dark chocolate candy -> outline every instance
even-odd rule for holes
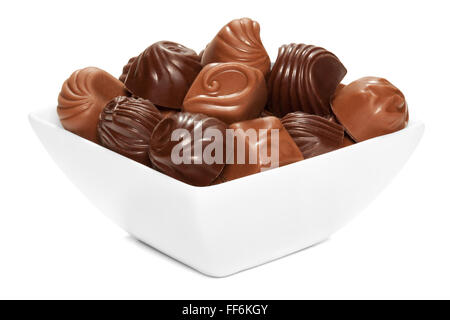
[[[202,56],[202,65],[206,65],[210,63],[219,62],[239,62],[257,68],[266,76],[270,69],[270,59],[264,47],[260,38],[260,28],[259,23],[248,18],[242,18],[231,21],[223,27],[212,41],[206,47]]]
[[[404,96],[401,91],[385,79],[374,77],[364,77],[349,84],[337,92],[332,102],[332,109],[339,122],[344,126],[347,132],[354,140],[358,142],[378,136],[391,133],[402,129],[407,125],[409,117],[407,104]]]
[[[223,182],[239,178],[260,172],[274,167],[274,163],[272,163],[272,144],[277,147],[278,153],[278,167],[279,167],[305,159],[297,146],[278,118],[274,117],[264,117],[232,124],[229,128],[234,130],[235,135],[234,140],[234,157],[231,164],[226,165],[218,181]],[[244,163],[239,163],[238,152],[239,140],[245,141],[245,159]],[[272,135],[274,129],[278,131],[278,141],[274,140]],[[252,129],[256,130],[256,135],[253,139],[249,133],[248,129]],[[265,153],[261,148],[266,145],[265,155],[270,159],[265,159],[260,155]],[[264,135],[261,134],[260,129],[266,129],[268,132]],[[256,159],[252,162],[250,156],[252,154],[256,155]]]
[[[159,110],[149,101],[144,99],[120,96],[113,99],[106,105],[101,114],[98,124],[98,135],[100,143],[105,147],[143,164],[151,166],[148,156],[148,151],[151,135],[154,128],[163,117]]]
[[[120,75],[119,79],[121,82],[125,82],[127,76],[132,64],[136,59],[138,57],[131,57],[128,62],[123,68],[121,76]]]
[[[147,99],[159,106],[175,109],[180,109],[186,94],[192,83],[201,69],[200,58],[194,51],[179,44],[167,41],[162,41],[154,44],[149,47],[135,59],[131,65],[124,83],[127,88],[133,95]]]
[[[330,52],[322,48],[310,45],[300,44],[288,44],[279,48],[277,59],[272,69],[268,83],[269,87],[268,110],[272,112],[278,117],[282,117],[288,113],[298,111],[323,116],[331,115],[330,101],[340,82],[344,77],[346,73],[346,69],[336,56]]]
[[[183,107],[183,111],[194,113],[200,113],[215,117],[229,124],[255,118],[259,115],[264,108],[267,100],[267,92],[266,83],[263,74],[258,69],[239,63],[211,63],[204,67],[195,80],[188,92],[184,100]]]
[[[58,103],[57,112],[62,125],[65,129],[94,142],[98,142],[97,137],[97,125],[100,114],[107,102],[118,96],[126,95],[127,93],[123,83],[108,73],[100,69],[92,67],[88,67],[74,72],[64,83],[58,98]]]
[[[325,118],[315,115],[307,114],[299,112],[289,113],[281,119],[283,125],[291,136],[301,151],[305,159],[338,149],[341,147],[344,141],[344,128],[340,125]]]
[[[196,186],[206,186],[211,184],[220,174],[225,164],[226,150],[226,141],[225,137],[227,126],[225,123],[217,119],[201,114],[194,114],[183,112],[177,112],[163,119],[155,128],[152,135],[149,150],[149,156],[154,166],[162,172],[174,178]],[[208,163],[203,155],[212,145],[215,140],[208,137],[208,133],[212,133],[212,131],[219,133],[223,139],[218,146],[222,151],[222,157],[218,153],[212,152],[217,158],[214,162]],[[182,129],[177,136],[174,132],[177,129]]]

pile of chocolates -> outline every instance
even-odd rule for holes
[[[378,136],[404,129],[408,122],[408,108],[403,94],[387,80],[375,77],[362,78],[345,85],[340,83],[348,71],[335,55],[323,48],[304,44],[291,44],[281,46],[273,66],[261,40],[259,23],[247,18],[233,20],[223,27],[200,54],[182,45],[168,41],[154,43],[140,54],[127,62],[119,79],[100,69],[91,67],[75,71],[64,83],[58,98],[57,112],[64,128],[78,135],[179,180],[199,187],[221,183],[273,168],[270,163],[259,157],[253,161],[249,160],[250,151],[260,149],[264,144],[270,151],[273,137],[268,134],[257,136],[255,140],[242,136],[247,152],[245,162],[228,161],[228,152],[214,153],[216,162],[202,162],[194,147],[208,148],[214,139],[205,134],[194,133],[212,129],[226,136],[226,130],[234,129],[236,140],[250,129],[277,130],[278,167],[309,158]],[[187,141],[189,153],[182,153],[189,161],[178,163],[171,156],[179,141]],[[176,129],[183,129],[177,141],[172,140]],[[226,138],[219,142],[227,151]]]

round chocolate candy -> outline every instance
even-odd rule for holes
[[[223,169],[225,164],[226,150],[226,133],[227,125],[223,122],[217,119],[201,114],[194,114],[183,112],[177,112],[163,119],[155,128],[151,137],[149,151],[149,156],[155,168],[168,175],[174,178],[195,186],[208,186],[217,178]]]
[[[58,104],[57,111],[61,124],[65,129],[94,142],[98,142],[97,137],[97,126],[99,115],[108,101],[118,96],[126,95],[127,93],[123,83],[108,73],[100,69],[92,67],[88,67],[74,72],[64,83],[58,98]]]
[[[150,101],[139,98],[126,97],[122,96],[113,99],[106,105],[101,114],[98,124],[98,135],[100,143],[105,147],[150,167],[151,163],[148,157],[148,150],[150,138],[154,128],[162,118],[162,114]]]
[[[290,113],[283,117],[281,121],[283,125],[291,136],[301,151],[305,159],[338,149],[344,144],[344,128],[340,125],[325,118],[319,116],[307,114],[299,112],[294,113]]]
[[[179,44],[167,41],[161,41],[150,46],[133,61],[129,69],[124,83],[127,88],[133,95],[147,99],[159,106],[180,110],[185,96],[192,83],[201,69],[200,58],[194,51]]]
[[[279,48],[277,59],[271,71],[268,83],[269,89],[268,110],[274,113],[277,117],[282,117],[288,113],[298,111],[323,116],[327,116],[331,114],[330,101],[340,82],[344,77],[346,73],[346,69],[336,56],[332,53],[322,48],[311,45],[299,44],[288,44]]]
[[[407,125],[409,117],[407,104],[404,96],[402,92],[388,81],[382,78],[372,77],[364,77],[349,84],[337,92],[332,102],[332,109],[339,122],[345,127],[346,131],[355,141],[360,142],[378,136],[391,133],[402,129]]]
[[[202,55],[202,65],[206,65],[210,63],[219,62],[237,62],[245,64],[258,69],[266,76],[270,69],[270,59],[264,47],[260,38],[260,27],[259,23],[248,18],[242,18],[231,21],[223,27],[212,41],[206,47]]]
[[[211,63],[204,67],[197,77],[187,94],[183,103],[183,111],[194,113],[200,113],[215,117],[229,124],[255,118],[259,115],[264,108],[267,100],[267,92],[266,83],[263,74],[257,69],[241,63]]]

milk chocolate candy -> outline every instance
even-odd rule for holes
[[[338,149],[344,144],[344,128],[340,125],[320,116],[307,114],[299,112],[289,113],[280,120],[301,151],[305,159]]]
[[[349,84],[337,92],[332,102],[332,109],[339,122],[344,126],[347,132],[354,140],[358,142],[382,135],[387,134],[403,129],[407,125],[409,117],[407,104],[404,96],[401,91],[385,79],[374,77],[364,77]]]
[[[322,116],[326,116],[331,114],[330,101],[340,82],[344,77],[346,73],[346,69],[336,56],[332,53],[322,48],[310,45],[300,44],[288,44],[279,48],[277,59],[272,69],[268,83],[269,87],[268,110],[272,112],[278,117],[282,117],[288,113],[297,111]]]
[[[234,153],[232,158],[227,158],[227,163],[222,174],[219,179],[219,182],[224,182],[250,175],[269,169],[282,166],[305,159],[297,146],[278,118],[274,117],[265,117],[232,124],[229,128],[234,130]],[[243,143],[244,148],[239,147],[240,143]]]
[[[264,47],[260,38],[260,28],[259,23],[248,18],[240,18],[232,21],[223,27],[212,41],[208,45],[205,49],[201,59],[202,65],[217,62],[239,62],[257,68],[266,76],[270,69],[270,59]]]
[[[123,68],[121,76],[120,75],[119,79],[121,82],[125,82],[127,76],[132,64],[136,59],[138,57],[131,57],[128,62]]]
[[[64,83],[58,98],[58,103],[57,112],[62,125],[65,129],[94,142],[98,142],[97,137],[97,125],[100,114],[107,102],[118,96],[122,96],[127,94],[123,83],[108,73],[100,69],[92,67],[88,67],[74,72]]]
[[[196,113],[200,113],[217,118],[229,124],[255,118],[259,115],[264,108],[267,100],[267,92],[266,83],[263,74],[258,69],[239,63],[213,63],[205,66],[199,74],[185,97],[183,105],[183,110],[187,112]]]
[[[148,155],[148,151],[151,135],[155,126],[162,119],[162,115],[158,109],[149,101],[145,99],[120,96],[115,98],[108,103],[103,110],[100,116],[98,124],[98,137],[101,144],[105,147],[143,164],[150,166],[151,164]]]
[[[151,137],[149,151],[149,156],[155,168],[164,173],[174,178],[195,186],[206,186],[211,184],[220,174],[225,164],[226,150],[226,141],[225,137],[227,126],[225,123],[217,119],[201,114],[194,114],[183,112],[177,112],[163,119],[155,128]]]
[[[192,83],[201,69],[200,58],[194,51],[179,44],[167,41],[162,41],[154,44],[149,47],[134,60],[131,65],[124,83],[127,88],[133,95],[147,99],[159,106],[180,110],[185,96]]]
[[[346,132],[344,135],[344,137],[343,142],[340,147],[341,148],[349,146],[355,144],[355,142],[351,137],[350,138]]]

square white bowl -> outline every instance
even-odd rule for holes
[[[70,180],[87,196],[96,207],[134,237],[197,270],[209,276],[222,277],[259,265],[321,242],[344,225],[371,202],[401,169],[416,147],[425,130],[421,122],[412,122],[403,130],[360,143],[316,157],[282,167],[222,184],[206,187],[196,187],[183,183],[64,130],[53,107],[29,115],[29,119],[34,130],[53,159]]]

